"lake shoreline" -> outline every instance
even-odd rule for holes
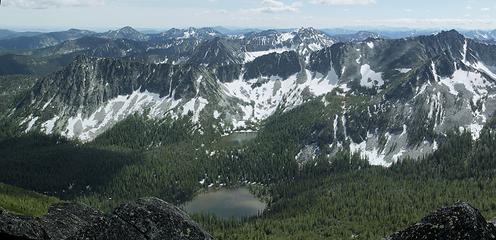
[[[182,209],[189,214],[211,214],[219,218],[226,219],[242,219],[252,217],[257,217],[262,215],[269,205],[258,198],[256,194],[247,186],[235,187],[231,186],[229,187],[220,187],[201,191],[191,200],[181,205]]]

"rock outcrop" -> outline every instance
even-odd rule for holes
[[[458,203],[453,206],[440,209],[433,213],[425,217],[418,223],[402,231],[398,232],[386,239],[389,240],[415,240],[419,239],[428,240],[483,240],[496,239],[496,227],[492,224],[487,222],[478,210],[466,203]]]
[[[18,216],[0,209],[0,239],[5,240],[90,240],[141,240],[165,239],[176,240],[208,240],[213,238],[204,231],[181,210],[157,198],[144,198],[118,207],[112,214],[106,214],[82,204],[72,203],[61,203],[53,205],[46,216],[37,218]]]

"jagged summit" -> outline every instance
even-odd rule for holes
[[[222,36],[222,34],[212,28],[198,28],[190,27],[185,29],[181,29],[173,28],[167,31],[160,34],[162,37],[166,37],[170,39],[173,38],[185,39],[188,38],[212,38],[218,36]]]
[[[456,31],[448,31],[433,35],[399,39],[369,38],[365,41],[336,43],[328,36],[313,28],[304,28],[286,32],[270,31],[245,34],[244,38],[234,37],[214,36],[209,29],[170,29],[169,33],[178,37],[166,40],[166,36],[155,35],[158,39],[152,47],[141,42],[105,40],[85,55],[105,58],[80,58],[62,70],[40,80],[12,114],[25,131],[38,130],[47,133],[57,133],[89,141],[131,114],[145,112],[156,118],[192,116],[192,120],[200,125],[210,117],[219,125],[215,130],[224,133],[240,130],[258,130],[265,120],[277,112],[293,109],[311,100],[331,96],[337,90],[342,98],[351,99],[360,96],[367,101],[352,107],[345,101],[335,110],[318,115],[325,123],[314,132],[332,129],[332,137],[305,140],[300,149],[331,148],[331,153],[341,146],[349,146],[351,151],[361,151],[373,164],[387,166],[402,157],[419,157],[436,149],[438,138],[451,129],[467,129],[477,138],[486,122],[496,109],[496,62],[496,46],[468,39]],[[353,115],[356,111],[350,108],[365,108],[366,118]],[[202,32],[206,34],[204,39],[198,38]]]
[[[235,64],[239,64],[243,63],[244,56],[240,49],[240,46],[235,46],[235,44],[229,42],[221,38],[217,37],[212,39],[205,42],[196,48],[189,60],[189,62],[196,64],[201,64],[209,66],[218,66]]]
[[[444,36],[446,38],[461,38],[459,37],[465,38],[465,36],[455,29],[450,29],[452,30],[442,31],[436,34],[435,35],[439,37]]]
[[[265,51],[271,49],[289,49],[297,51],[300,55],[309,55],[310,53],[332,45],[335,41],[329,36],[323,32],[310,27],[308,28],[301,28],[290,31],[285,31],[283,32],[275,30],[268,30],[255,33],[250,33],[243,36],[245,49],[250,52],[255,51]]]

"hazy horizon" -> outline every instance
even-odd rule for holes
[[[257,30],[263,31],[264,30],[276,30],[281,31],[298,29],[299,28],[312,27],[319,30],[341,30],[344,32],[349,32],[368,31],[372,32],[376,31],[387,32],[416,31],[422,32],[425,31],[448,31],[453,29],[459,31],[492,31],[496,29],[459,28],[452,28],[448,27],[444,28],[423,28],[401,27],[375,26],[377,27],[365,26],[354,26],[332,27],[328,27],[316,28],[312,26],[299,26],[283,28],[271,27],[241,27],[219,26],[191,26],[181,27],[157,28],[135,27],[131,25],[120,26],[104,28],[78,27],[65,26],[48,28],[28,26],[24,27],[13,27],[0,25],[0,30],[7,30],[17,32],[51,32],[66,31],[70,29],[87,30],[97,32],[103,32],[120,29],[126,27],[131,27],[137,30],[145,33],[164,32],[174,28],[180,29],[193,28],[223,28],[230,31]]]
[[[231,28],[293,28],[310,26],[321,29],[328,28],[360,28],[364,29],[405,27],[412,29],[496,29],[496,2],[491,0],[455,0],[447,4],[443,1],[420,0],[412,2],[389,0],[201,0],[182,1],[178,0],[161,1],[157,0],[134,1],[130,0],[45,0],[41,1],[31,0],[3,0],[0,9],[1,28],[30,30],[31,29],[60,30],[70,28],[76,28],[102,31],[127,26],[131,26],[138,29],[147,29],[162,30],[172,28],[211,26],[227,26]]]

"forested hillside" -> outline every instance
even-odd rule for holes
[[[444,137],[440,137],[438,150],[417,160],[405,158],[388,168],[370,166],[367,160],[344,150],[328,158],[320,157],[301,165],[287,159],[297,153],[300,145],[316,127],[321,126],[319,118],[308,117],[323,109],[321,103],[316,101],[305,104],[289,112],[277,114],[268,120],[256,138],[244,144],[226,144],[219,135],[206,133],[194,135],[190,131],[193,127],[189,121],[161,122],[137,116],[132,116],[92,142],[85,144],[74,142],[58,137],[49,137],[33,134],[2,141],[2,163],[9,164],[8,170],[2,173],[3,181],[38,191],[45,191],[69,200],[79,200],[107,211],[122,202],[142,196],[157,196],[178,204],[192,198],[197,191],[210,185],[217,186],[233,186],[254,181],[263,188],[259,196],[270,200],[269,209],[259,218],[232,221],[216,219],[211,216],[195,216],[207,229],[221,239],[343,239],[353,235],[360,239],[379,239],[414,222],[431,210],[461,200],[470,202],[481,210],[489,220],[496,216],[496,205],[493,200],[496,193],[496,182],[493,178],[496,167],[493,162],[496,152],[493,148],[496,138],[491,120],[478,140],[474,140],[469,132],[453,131]]]
[[[17,213],[38,216],[45,213],[47,206],[56,201],[77,201],[107,212],[124,203],[145,197],[157,197],[179,206],[208,193],[234,188],[242,189],[267,209],[259,216],[246,219],[223,219],[207,215],[194,215],[195,219],[218,239],[295,239],[380,239],[417,221],[429,211],[461,200],[473,204],[489,219],[496,217],[496,116],[496,46],[468,38],[454,30],[423,36],[395,39],[376,38],[372,32],[335,38],[313,28],[259,31],[232,36],[220,33],[211,28],[172,29],[161,33],[145,34],[128,27],[120,30],[101,33],[71,31],[62,39],[44,44],[11,46],[16,40],[0,41],[0,85],[0,206]],[[39,36],[27,42],[38,42]]]
[[[270,194],[275,198],[269,209],[261,218],[249,219],[242,221],[222,221],[211,216],[195,216],[201,222],[220,239],[382,239],[390,234],[414,223],[431,211],[440,207],[450,205],[458,201],[468,201],[479,209],[488,220],[496,217],[496,205],[494,198],[496,191],[494,156],[496,152],[493,148],[496,134],[489,129],[484,131],[480,140],[474,142],[469,133],[454,133],[449,136],[437,152],[424,158],[420,161],[404,160],[387,169],[378,167],[358,168],[349,168],[343,171],[334,170],[322,171],[321,165],[316,165],[309,175],[287,182],[275,185],[270,188]],[[343,167],[349,163],[345,159]]]

